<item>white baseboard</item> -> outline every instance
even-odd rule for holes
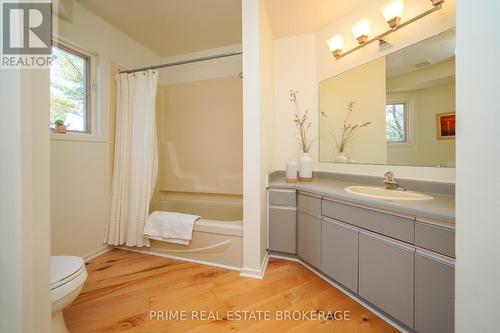
[[[105,253],[110,251],[115,247],[107,245],[106,245],[101,248],[91,252],[83,256],[84,261],[87,262]]]
[[[241,269],[240,276],[250,278],[258,279],[262,280],[264,277],[265,272],[268,264],[269,258],[270,255],[268,251],[266,253],[260,269],[246,268],[244,267]]]
[[[352,299],[370,311],[395,328],[401,332],[406,333],[410,333],[410,331],[381,312],[355,295],[344,287],[340,285],[304,262],[299,258],[294,256],[290,256],[275,254],[270,254],[270,257],[286,260],[297,262],[301,264],[315,274],[328,283],[333,286]]]
[[[219,264],[206,261],[182,257],[166,254],[151,251],[147,250],[140,250],[140,249],[117,246],[115,248],[144,254],[162,257],[198,264],[210,266],[230,270],[237,271],[241,271],[241,268],[234,266]]]

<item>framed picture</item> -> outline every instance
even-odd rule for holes
[[[450,139],[455,139],[455,133],[456,117],[454,112],[452,113],[447,113],[437,114],[437,140]]]

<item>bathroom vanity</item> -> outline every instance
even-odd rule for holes
[[[345,191],[346,186],[359,185],[344,179],[316,179],[311,183],[288,184],[279,176],[270,181],[268,191],[269,213],[269,236],[268,249],[274,253],[295,256],[341,286],[353,296],[362,299],[410,329],[420,332],[454,332],[454,266],[455,258],[454,199],[453,193],[432,193],[433,199],[424,201],[392,201],[366,197]]]

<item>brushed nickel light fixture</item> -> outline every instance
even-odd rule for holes
[[[432,8],[406,21],[402,22],[402,19],[404,11],[404,0],[391,0],[381,7],[381,11],[384,18],[389,25],[390,29],[368,40],[371,28],[371,23],[368,19],[364,18],[353,25],[351,29],[354,36],[357,40],[359,45],[345,52],[342,52],[344,41],[343,36],[337,35],[331,38],[327,42],[328,46],[332,54],[337,60],[364,47],[373,42],[378,41],[382,44],[386,42],[386,37],[390,34],[442,8],[444,0],[430,0],[432,4]]]

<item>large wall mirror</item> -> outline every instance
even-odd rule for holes
[[[333,77],[320,82],[320,162],[355,163],[451,167],[455,167],[455,31],[451,30],[432,37]]]

